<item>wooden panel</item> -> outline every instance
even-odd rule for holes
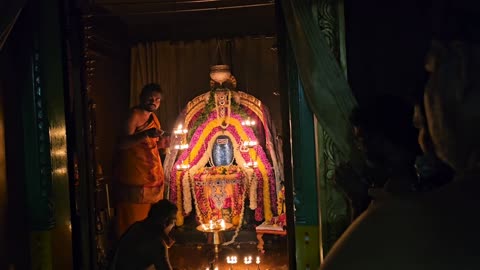
[[[213,0],[187,1],[155,1],[139,0],[135,1],[123,0],[96,0],[93,14],[97,17],[118,17],[128,26],[130,39],[134,42],[141,41],[187,39],[202,39],[220,36],[225,37],[252,35],[269,35],[274,34],[276,29],[275,20],[275,6],[273,1],[265,0],[225,0],[217,1]]]

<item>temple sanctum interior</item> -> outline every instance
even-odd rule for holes
[[[413,265],[437,265],[437,256],[426,254],[406,256],[419,260],[390,267],[371,267],[370,255],[376,263],[393,259],[375,248],[384,245],[386,250],[411,250],[394,241],[421,239],[417,234],[384,234],[388,227],[362,231],[363,226],[385,224],[381,220],[400,208],[418,219],[427,216],[413,211],[413,204],[403,201],[377,219],[368,220],[377,203],[392,198],[410,198],[449,186],[459,166],[445,157],[451,152],[434,151],[435,140],[425,144],[424,137],[439,135],[430,119],[439,114],[427,112],[436,106],[429,106],[428,90],[439,85],[430,81],[470,73],[440,68],[445,74],[430,78],[441,56],[458,69],[468,58],[460,53],[476,51],[463,45],[439,46],[431,40],[456,40],[467,33],[469,42],[478,36],[471,25],[478,10],[463,0],[416,1],[290,0],[6,0],[0,7],[0,269],[91,270],[135,269],[216,270],[251,269],[273,270],[356,269],[442,269],[446,268],[409,268]],[[427,220],[429,230],[421,227],[426,239],[436,238],[426,232],[439,224]],[[446,269],[474,269],[459,267],[469,259],[461,257],[459,264]],[[461,86],[472,90],[479,85],[469,82]],[[372,234],[383,239],[369,243]],[[462,62],[451,60],[462,55]],[[355,247],[354,241],[366,241]]]

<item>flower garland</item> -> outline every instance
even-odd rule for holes
[[[186,114],[185,123],[189,131],[187,135],[187,140],[190,140],[193,134],[197,129],[201,125],[205,123],[208,119],[210,114],[213,110],[215,105],[214,96],[214,91],[210,91],[208,95],[208,99],[204,107],[198,106],[194,108]],[[206,94],[203,96],[207,96]]]
[[[200,211],[197,213],[203,217],[200,221],[205,224],[209,219],[222,218],[222,214],[217,212],[218,210],[228,208],[232,210],[232,217],[238,217],[242,210],[242,205],[244,202],[242,199],[238,200],[232,200],[236,198],[244,198],[245,189],[243,187],[243,182],[248,182],[243,171],[237,166],[222,166],[218,167],[206,167],[199,170],[194,177],[194,189],[196,208]],[[231,184],[233,188],[231,196],[223,199],[220,207],[213,201],[212,197],[205,194],[206,186],[217,185],[227,185]],[[222,191],[228,193],[226,189]],[[226,177],[231,179],[222,179]]]
[[[177,191],[181,189],[179,183],[184,183],[186,179],[193,181],[191,178],[186,178],[185,172],[183,171],[178,172],[173,169],[171,177],[171,186],[177,187],[179,188],[172,189],[171,192],[170,197],[172,201],[178,201],[177,205],[179,212],[186,216],[190,213],[192,209],[191,196],[190,192],[187,192],[188,189],[184,185],[183,193],[178,194]],[[228,131],[226,133],[222,131],[217,127],[214,131],[212,131],[209,135],[203,142],[208,144],[208,148],[202,147],[200,153],[191,150],[191,143],[189,149],[187,149],[188,153],[187,157],[191,157],[190,153],[196,153],[195,156],[201,158],[190,163],[195,165],[191,166],[188,172],[196,172],[201,169],[205,167],[209,159],[209,155],[204,154],[211,151],[214,142],[213,138],[215,138],[221,134],[225,134],[232,136]],[[235,159],[241,163],[246,163],[242,156],[236,154]],[[238,144],[233,140],[232,142],[235,148],[238,148]],[[179,159],[176,164],[182,164],[183,162]],[[195,183],[189,183],[188,186],[193,187]],[[183,209],[182,207],[181,200],[179,199],[183,197]],[[177,225],[184,224],[179,222]],[[173,173],[176,173],[175,178]],[[183,221],[183,215],[181,219]]]
[[[265,197],[263,201],[260,205],[264,205],[265,210],[267,211],[265,218],[269,220],[271,216],[271,209],[270,205],[276,205],[276,191],[275,182],[271,167],[265,154],[259,147],[255,152],[252,148],[249,155],[248,152],[245,160],[251,159],[254,153],[258,154],[258,158],[263,162],[260,162],[258,168],[254,168],[257,175],[258,179],[263,179],[266,184],[259,182],[260,185],[258,194],[261,195],[263,191],[263,197]],[[261,213],[263,209],[261,208],[257,208],[257,219],[260,219],[260,216],[264,216]],[[237,132],[237,130],[233,130],[232,133],[238,141],[239,139]],[[247,137],[252,137],[251,130],[245,129],[244,131],[250,136]],[[272,179],[274,181],[268,181]]]
[[[253,169],[249,169],[245,171],[247,171],[249,182],[249,208],[252,210],[256,210],[256,209],[258,205],[257,200],[258,200],[257,193],[257,184],[258,180],[255,173]]]
[[[204,150],[202,154],[203,156],[205,152],[211,152],[214,142],[213,138],[215,138],[220,135],[226,135],[232,138],[233,136],[228,130],[226,131],[220,131],[217,127],[214,132],[213,130],[211,136],[212,139],[208,140],[208,148],[206,149],[201,149]],[[236,152],[234,152],[234,158],[238,161],[236,162],[245,163],[244,157],[240,155]],[[232,145],[233,143],[234,148],[238,148],[240,146],[239,145],[236,140],[232,140]],[[202,172],[202,171],[207,169],[203,167],[205,165],[201,165],[203,166],[199,169],[200,172],[197,171],[197,174]],[[222,167],[218,167],[218,170],[223,171]],[[204,156],[208,157],[208,154]],[[234,171],[230,171],[231,174]],[[207,170],[211,170],[213,169],[209,169]],[[248,182],[248,179],[244,179],[247,180]]]
[[[283,186],[280,191],[279,190],[277,205],[277,210],[278,214],[281,214],[285,212],[285,189]]]
[[[272,215],[272,205],[276,205],[275,179],[273,174],[271,165],[261,147],[256,150],[251,149],[250,153],[242,153],[244,161],[252,158],[253,152],[255,152],[260,160],[258,168],[254,168],[254,173],[258,179],[263,179],[264,184],[259,180],[257,187],[259,197],[256,201],[265,207],[256,207],[256,219],[260,221],[263,214],[263,210],[265,210],[265,217],[268,221]],[[181,164],[190,154],[194,157],[190,164],[204,166],[208,160],[208,155],[205,154],[206,149],[201,149],[198,143],[200,141],[207,142],[211,142],[215,133],[222,131],[215,122],[216,114],[211,112],[207,121],[198,127],[192,137],[189,148],[181,154],[176,163]],[[241,126],[240,122],[242,118],[238,115],[233,113],[231,116],[231,125],[227,129],[235,139],[236,143],[240,142],[242,137],[245,139],[255,139],[255,135],[252,130]],[[181,197],[179,193],[180,189],[179,182],[185,183],[185,181],[177,181],[184,178],[184,172],[177,174],[176,170],[173,170],[171,180],[177,183],[171,183],[171,187],[176,186],[176,191],[172,188],[171,195],[172,200],[177,200]],[[183,209],[188,210],[187,205],[191,205],[186,200]],[[183,191],[184,195],[188,189],[186,187]],[[197,168],[190,168],[193,173]],[[202,158],[206,160],[199,162]],[[274,212],[278,211],[274,207]],[[236,157],[237,162],[240,160]],[[184,211],[188,213],[190,211]]]
[[[243,192],[242,194],[241,205],[241,209],[240,213],[239,224],[236,228],[235,232],[231,240],[223,243],[222,245],[229,245],[235,242],[235,241],[239,234],[240,229],[241,229],[244,216],[245,208],[245,200],[246,192]],[[244,181],[243,190],[246,190],[247,182],[248,181]]]

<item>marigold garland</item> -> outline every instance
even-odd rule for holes
[[[221,131],[225,131],[231,133],[232,144],[239,145],[242,141],[249,140],[255,140],[257,137],[254,130],[240,125],[245,113],[239,114],[239,108],[236,103],[230,115],[229,127],[228,125],[225,130],[221,130],[220,124],[215,111],[209,110],[200,111],[191,117],[191,122],[186,124],[191,132],[190,147],[181,153],[173,167],[171,174],[170,181],[171,192],[170,197],[179,207],[180,213],[187,214],[191,212],[191,192],[195,189],[193,179],[183,172],[175,172],[176,165],[184,163],[191,155],[189,174],[196,174],[208,161],[208,155],[205,155],[216,137]],[[263,219],[269,220],[277,213],[277,207],[271,207],[277,205],[276,183],[273,169],[267,156],[262,147],[259,146],[255,149],[251,149],[246,153],[240,153],[240,159],[235,156],[237,163],[253,160],[256,156],[258,164],[258,167],[252,170],[248,185],[248,194],[250,198],[250,208],[255,209],[255,218],[258,222]],[[231,98],[232,108],[235,102]],[[210,98],[209,103],[214,99]],[[206,143],[209,147],[205,147]],[[183,224],[183,216],[181,220]]]

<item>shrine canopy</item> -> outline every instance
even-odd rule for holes
[[[227,66],[212,66],[211,75],[210,91],[196,97],[189,102],[176,121],[176,127],[173,131],[170,148],[164,163],[167,198],[178,205],[177,225],[183,225],[185,216],[195,212],[197,221],[204,224],[217,220],[224,220],[236,226],[241,224],[245,205],[254,211],[256,221],[269,220],[278,215],[277,192],[281,190],[281,183],[283,179],[283,166],[280,139],[276,137],[274,124],[270,117],[268,108],[259,100],[253,96],[236,89],[236,81]]]

